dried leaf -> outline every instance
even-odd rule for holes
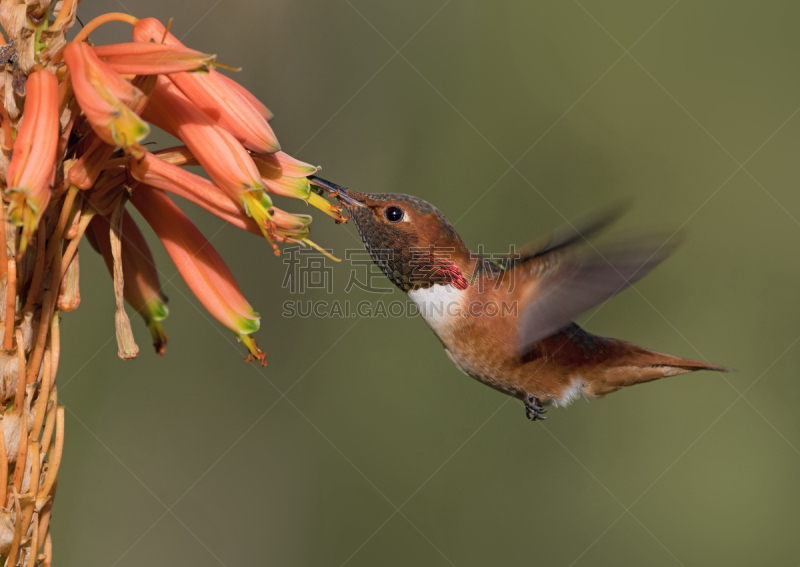
[[[57,304],[58,311],[69,312],[74,311],[80,304],[81,298],[79,286],[79,254],[77,251],[69,265],[61,283]]]
[[[0,47],[0,66],[3,66],[16,59],[16,43],[12,41],[12,42]]]
[[[13,91],[14,95],[22,99],[25,97],[27,76],[22,67],[18,64],[13,66],[12,83]]]
[[[11,511],[0,510],[0,554],[6,554],[10,551],[15,531],[11,516],[12,516]]]
[[[29,73],[36,62],[36,30],[26,25],[21,28],[19,36],[16,42],[17,48],[17,54],[18,58],[15,67],[18,67],[25,74]]]
[[[18,376],[19,363],[16,348],[9,351],[0,351],[0,401],[4,406],[15,395]]]
[[[114,286],[116,305],[115,323],[119,357],[125,360],[135,359],[138,354],[139,349],[135,342],[129,318],[125,310],[123,293],[124,287],[124,278],[122,266],[121,245],[122,224],[124,217],[123,213],[127,199],[124,195],[115,209],[110,221],[110,238],[114,267]]]
[[[63,2],[59,2],[54,13],[60,20],[55,25],[42,32],[41,36],[41,40],[46,46],[39,54],[39,59],[44,63],[50,62],[56,54],[60,52],[66,45],[66,33],[75,24],[77,13],[77,2],[70,2],[70,13],[62,19],[60,17],[60,11],[63,6]]]
[[[5,186],[7,185],[7,174],[9,162],[9,158],[6,156],[5,152],[0,152],[0,185]]]
[[[9,40],[17,40],[21,31],[27,20],[27,6],[23,0],[3,0],[0,4],[0,22],[7,35]]]
[[[19,109],[16,102],[13,85],[14,83],[14,69],[18,68],[14,66],[4,66],[4,91],[3,104],[12,122],[16,121],[20,115]]]

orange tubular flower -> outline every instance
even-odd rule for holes
[[[165,354],[167,339],[162,325],[169,312],[150,249],[131,215],[135,206],[156,233],[187,284],[204,308],[247,346],[246,361],[267,362],[253,337],[261,322],[219,254],[179,208],[185,204],[167,191],[198,205],[232,225],[268,240],[277,255],[277,243],[300,243],[332,257],[309,239],[311,216],[290,213],[273,206],[271,193],[305,201],[342,222],[341,209],[320,198],[326,185],[336,197],[337,186],[316,177],[317,168],[283,154],[269,122],[273,114],[240,84],[216,71],[231,68],[216,62],[216,57],[184,46],[156,20],[118,12],[102,13],[73,30],[81,0],[0,0],[0,175],[4,200],[0,213],[6,244],[0,243],[0,294],[2,298],[0,399],[5,407],[5,443],[0,443],[0,521],[0,559],[10,565],[52,565],[51,514],[64,447],[65,408],[56,400],[56,372],[65,355],[60,338],[67,332],[60,316],[92,298],[80,292],[80,269],[93,268],[80,258],[84,235],[102,256],[113,280],[113,318],[119,357],[129,361],[140,353],[128,315],[133,307],[145,320],[157,354]],[[182,140],[181,147],[152,152],[146,137],[156,126]],[[111,37],[101,32],[124,22],[134,30],[122,43],[95,46],[94,40]],[[252,247],[246,254],[259,256],[261,247]]]
[[[149,121],[181,139],[216,184],[227,191],[244,209],[247,215],[255,220],[268,240],[272,242],[275,236],[274,225],[269,210],[273,205],[265,191],[259,171],[250,155],[236,138],[199,109],[165,77],[159,76],[149,102],[142,115]],[[274,253],[279,254],[277,246]]]
[[[217,80],[225,85],[234,93],[238,94],[246,102],[252,105],[260,115],[269,121],[274,117],[273,113],[256,97],[240,84],[232,79],[223,74],[214,71],[210,74]]]
[[[345,218],[341,214],[342,207],[330,203],[312,190],[311,185],[306,176],[312,175],[317,172],[318,168],[295,159],[281,151],[274,154],[256,154],[252,156],[261,174],[268,192],[287,197],[304,200],[309,204],[315,206],[339,222],[344,222]],[[154,155],[170,164],[177,166],[200,165],[186,146],[179,146],[155,152]],[[281,229],[281,222],[273,215],[277,229]],[[170,192],[170,188],[158,186]]]
[[[7,171],[7,184],[6,197],[9,202],[9,220],[12,224],[23,227],[20,245],[20,252],[24,252],[28,242],[50,200],[56,169],[56,154],[59,137],[58,83],[55,75],[43,70],[32,73],[27,79],[25,112],[13,146],[12,156]]]
[[[190,220],[166,194],[158,190],[152,189],[146,192],[134,191],[131,200],[156,233],[190,289],[211,315],[234,332],[247,347],[251,354],[247,360],[257,359],[266,366],[265,355],[257,346],[255,341],[250,335],[259,329],[259,316],[245,299],[232,274],[220,256]]]
[[[216,57],[215,55],[204,54],[198,51],[181,46],[175,46],[159,43],[131,42],[97,46],[93,47],[95,54],[102,60],[114,71],[121,74],[146,75],[165,74],[194,71],[209,71]]]
[[[146,99],[142,91],[123,78],[100,60],[88,44],[71,42],[64,50],[64,59],[69,69],[73,88],[78,103],[93,129],[102,140],[112,146],[121,146],[126,152],[137,153],[141,151],[138,143],[146,137],[149,132],[149,127],[131,108],[140,109]]]
[[[75,163],[70,169],[68,173],[69,182],[73,185],[81,189],[88,189],[93,186],[103,169],[107,161],[111,156],[115,150],[115,146],[109,145],[97,135],[94,131],[90,131],[83,142],[85,143],[85,149]]]
[[[133,178],[146,185],[138,187],[137,191],[149,186],[176,194],[198,205],[232,225],[256,235],[263,235],[258,224],[244,213],[242,209],[223,191],[214,183],[170,163],[153,154],[148,153],[142,158],[130,158],[129,170]],[[307,215],[297,215],[285,212],[273,206],[271,210],[276,231],[276,242],[305,242],[317,247],[307,239],[309,232],[308,227],[312,218]],[[173,152],[176,150],[165,150],[165,152]]]
[[[123,295],[129,305],[142,316],[151,334],[156,352],[163,356],[166,350],[167,338],[160,323],[166,318],[169,312],[166,304],[167,298],[162,292],[156,267],[150,250],[141,232],[130,214],[126,211],[123,219],[121,239],[121,255],[124,278]],[[113,259],[110,238],[110,223],[106,217],[98,214],[92,220],[87,234],[102,255],[109,272],[113,275]]]
[[[245,96],[242,91],[247,92],[242,87],[233,88],[229,79],[225,80],[221,74],[213,71],[206,74],[176,73],[169,77],[184,94],[202,110],[228,131],[247,148],[253,151],[263,153],[272,153],[280,149],[277,139],[263,112],[269,112],[262,103],[253,104],[253,95]],[[153,18],[146,18],[139,21],[134,27],[133,37],[136,42],[163,42],[169,46],[184,47],[159,21]]]
[[[341,206],[334,205],[312,190],[308,176],[316,174],[319,168],[300,161],[283,152],[277,152],[273,154],[254,154],[253,158],[268,192],[278,195],[303,200],[309,204],[316,207],[339,222],[344,221],[341,211]]]

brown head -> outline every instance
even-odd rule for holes
[[[428,287],[435,284],[450,284],[463,289],[467,287],[467,279],[470,275],[470,252],[452,226],[440,211],[428,202],[413,196],[395,193],[373,194],[363,193],[338,187],[335,195],[347,208],[368,252],[387,277],[403,291]]]

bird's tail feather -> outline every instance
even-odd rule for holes
[[[642,348],[639,352],[632,354],[624,363],[610,367],[605,372],[595,375],[595,379],[586,384],[586,393],[594,396],[601,397],[624,387],[700,370],[727,372],[729,368],[713,364],[654,352]]]

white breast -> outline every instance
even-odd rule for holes
[[[462,301],[465,291],[448,284],[444,285],[437,284],[424,289],[409,290],[408,295],[416,305],[428,325],[439,335],[446,331],[451,321],[462,316]]]

